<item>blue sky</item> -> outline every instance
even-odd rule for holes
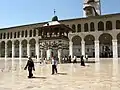
[[[9,27],[13,26],[24,25],[28,24],[37,23],[45,21],[50,21],[53,15],[54,15],[53,12],[55,8],[56,10],[56,15],[61,19],[78,18],[83,16],[83,8],[82,10],[83,4],[83,0],[1,0],[0,5],[0,28]],[[120,0],[101,0],[102,12],[102,14],[119,13],[120,11]]]

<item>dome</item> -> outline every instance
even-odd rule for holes
[[[56,16],[55,15],[52,19],[52,21],[58,21],[58,17]]]

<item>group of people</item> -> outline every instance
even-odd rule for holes
[[[32,78],[33,76],[32,70],[36,71],[35,70],[34,63],[31,57],[29,55],[27,63],[24,69],[25,70],[28,68],[29,75],[28,78]],[[52,63],[51,61],[52,67],[52,75],[56,73],[57,73],[57,66],[58,62],[57,58],[53,57],[52,58]],[[84,56],[82,54],[81,59],[81,66],[85,66]],[[77,63],[77,59],[76,56],[74,56],[73,63]],[[71,63],[71,56],[69,56],[69,59]],[[88,60],[88,55],[87,58]]]

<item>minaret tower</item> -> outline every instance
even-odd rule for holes
[[[101,7],[100,0],[84,0],[83,8],[84,12],[83,10],[83,16],[87,17],[92,16],[97,16],[101,15]]]

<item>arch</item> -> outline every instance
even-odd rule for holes
[[[87,35],[87,37],[86,35],[84,39],[85,43],[85,54],[86,54],[90,57],[95,57],[95,49],[94,45],[95,37],[92,35]]]
[[[25,38],[22,42],[22,57],[26,57],[27,55],[27,40]]]
[[[90,31],[95,31],[94,23],[92,21],[90,24]]]
[[[100,45],[100,57],[108,58],[113,56],[112,43],[112,39],[113,39],[112,35],[111,35],[107,33],[104,33],[100,35],[99,39],[100,43],[99,41]]]
[[[89,31],[88,24],[89,23],[85,23],[84,26],[84,32],[88,32]]]
[[[81,32],[81,24],[78,24],[77,27],[77,32]]]
[[[14,43],[15,47],[14,45],[15,49],[14,47],[15,57],[19,57],[19,40],[15,40]]]
[[[1,57],[5,57],[5,41],[2,41],[1,44]]]
[[[104,31],[104,24],[101,20],[98,24],[98,31]]]
[[[79,59],[81,55],[81,37],[77,35],[78,36],[74,36],[72,39],[73,45],[73,56],[77,56]]]
[[[120,20],[116,20],[116,29],[120,29]]]
[[[7,43],[7,57],[12,57],[12,41],[10,39]]]
[[[75,24],[72,25],[73,33],[76,32],[76,28]]]
[[[111,21],[107,21],[106,24],[106,30],[112,30],[112,22]]]
[[[118,48],[117,46],[118,53],[118,57],[120,57],[120,32],[117,36],[117,42],[118,46],[117,44]]]

